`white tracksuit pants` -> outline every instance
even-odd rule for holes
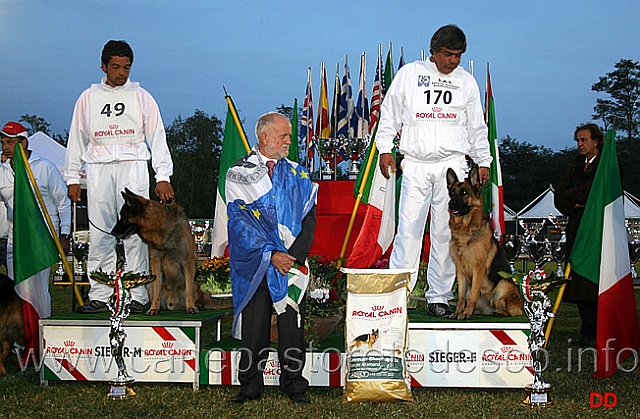
[[[109,233],[117,222],[120,210],[124,203],[121,193],[126,188],[139,195],[149,198],[149,175],[146,161],[124,161],[111,163],[86,164],[87,176],[87,203],[88,217],[90,221],[90,244],[86,270],[90,273],[99,269],[107,273],[116,271],[116,238],[97,229],[99,228]],[[148,250],[147,245],[143,243],[137,234],[124,241],[126,264],[126,270],[138,273],[147,274],[149,270]],[[90,279],[89,299],[106,302],[113,293],[113,288]],[[144,304],[148,303],[148,296],[144,286],[138,286],[131,289],[132,299]]]
[[[449,252],[450,236],[448,206],[449,199],[446,181],[446,172],[449,167],[455,170],[459,178],[464,178],[466,163],[464,157],[457,157],[436,163],[426,163],[406,157],[402,162],[403,175],[399,207],[399,221],[389,265],[393,269],[408,269],[413,270],[411,277],[411,290],[416,284],[425,227],[429,208],[431,212],[430,225],[430,235],[431,243],[428,266],[427,279],[429,287],[426,296],[428,303],[447,303],[453,296],[451,291],[455,278],[455,268]]]

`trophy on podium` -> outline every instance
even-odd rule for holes
[[[350,167],[348,172],[348,176],[349,180],[356,180],[359,172],[358,162],[360,158],[364,152],[367,148],[371,137],[367,134],[366,138],[349,138],[343,139],[343,147],[349,157],[351,161]]]
[[[317,149],[320,156],[325,163],[325,166],[322,172],[321,180],[332,180],[335,173],[334,169],[331,166],[342,145],[340,140],[335,138],[318,138],[317,141]]]
[[[121,268],[114,274],[106,274],[100,270],[91,274],[92,279],[109,286],[114,287],[114,292],[107,304],[109,310],[111,314],[110,319],[110,324],[109,341],[111,348],[111,352],[118,369],[118,375],[116,379],[110,381],[110,389],[107,397],[112,400],[129,398],[136,395],[132,387],[135,381],[133,377],[128,374],[123,357],[124,342],[127,336],[123,328],[124,320],[130,315],[130,305],[132,300],[129,289],[133,287],[151,282],[156,278],[152,275],[144,276],[130,272],[125,272]]]

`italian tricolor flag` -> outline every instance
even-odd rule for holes
[[[227,206],[225,189],[226,181],[226,175],[229,168],[245,155],[249,153],[250,149],[245,132],[240,121],[234,104],[230,96],[227,95],[228,111],[225,124],[222,148],[220,160],[218,184],[215,209],[213,230],[211,256],[224,256],[228,244],[227,217]]]
[[[29,179],[34,179],[28,161],[26,154],[21,145],[17,143],[14,155],[14,197],[13,220],[13,276],[16,292],[23,301],[23,313],[26,345],[26,349],[23,355],[23,361],[27,360],[31,351],[38,359],[39,345],[39,319],[49,317],[51,313],[51,304],[48,286],[48,276],[33,276],[38,272],[47,269],[59,260],[56,244],[46,223],[42,211],[46,212],[46,207],[39,208],[35,194],[38,189],[36,182],[31,183]]]
[[[636,303],[630,268],[623,202],[623,193],[615,145],[615,132],[612,130],[607,133],[600,161],[570,258],[571,267],[577,273],[599,285],[598,310],[596,345],[596,370],[592,378],[608,377],[614,374],[621,362],[637,351],[640,345],[640,336],[636,308]]]
[[[491,154],[493,159],[490,168],[490,173],[488,185],[483,189],[484,212],[490,215],[493,229],[496,237],[501,238],[505,231],[504,203],[503,192],[503,186],[499,154],[494,100],[493,96],[489,70],[489,66],[487,63],[487,75],[485,105],[485,118],[488,128],[488,137]]]
[[[371,144],[365,157],[364,162],[371,162],[361,168],[358,180],[355,185],[356,193],[360,195],[361,202],[368,205],[364,221],[347,262],[345,266],[351,268],[370,268],[388,249],[392,244],[395,232],[395,198],[396,180],[394,174],[387,180],[382,174],[378,166],[378,151],[373,138]]]

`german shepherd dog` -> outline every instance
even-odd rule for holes
[[[0,377],[6,376],[7,372],[3,363],[10,353],[14,342],[24,346],[25,342],[22,301],[14,290],[14,282],[6,275],[0,273]]]
[[[517,287],[511,280],[502,278],[497,273],[501,271],[509,272],[509,265],[503,248],[494,237],[489,221],[483,214],[483,201],[481,195],[481,185],[477,166],[473,166],[469,174],[469,180],[459,181],[454,170],[447,169],[447,185],[450,199],[449,203],[450,227],[451,232],[450,251],[456,270],[456,276],[458,287],[458,302],[456,310],[450,317],[454,319],[469,319],[472,314],[492,314],[504,316],[518,316],[523,314],[523,300]]]
[[[352,343],[349,347],[349,351],[351,351],[355,348],[356,349],[360,348],[360,345],[367,344],[370,350],[372,350],[374,344],[377,340],[379,336],[379,329],[375,330],[372,329],[372,332],[369,334],[364,334],[359,336],[354,339]]]
[[[206,296],[195,282],[195,277],[197,258],[194,238],[186,215],[182,207],[175,203],[166,204],[150,200],[135,194],[126,188],[122,193],[125,202],[120,212],[120,219],[111,232],[115,237],[125,239],[136,233],[148,245],[151,265],[151,274],[157,278],[152,283],[151,305],[146,315],[157,315],[161,308],[172,310],[186,309],[187,313],[194,314],[199,312],[196,303]]]

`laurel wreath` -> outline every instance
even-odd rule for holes
[[[122,275],[122,278],[125,288],[131,288],[143,284],[150,283],[156,279],[155,275],[143,275],[132,271],[128,271]],[[98,269],[97,271],[93,271],[90,275],[92,279],[100,283],[113,287],[115,284],[117,272],[112,272],[108,273]]]

